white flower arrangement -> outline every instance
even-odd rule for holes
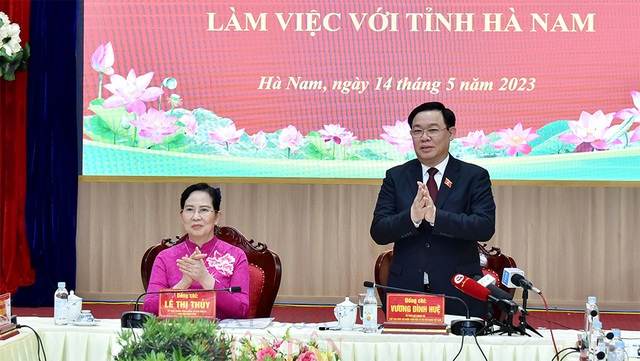
[[[30,54],[29,46],[27,43],[23,49],[20,44],[20,26],[15,23],[11,23],[9,18],[4,12],[0,12],[0,78],[7,80],[15,80],[15,71],[26,69],[26,62]]]

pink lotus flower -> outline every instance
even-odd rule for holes
[[[195,136],[197,132],[198,126],[197,122],[195,118],[192,114],[186,114],[179,118],[179,120],[183,125],[184,123],[184,130],[186,135],[191,137]]]
[[[349,137],[353,137],[353,133],[348,131],[343,127],[338,124],[329,124],[323,126],[323,129],[319,130],[320,135],[325,142],[333,142],[336,144],[342,144],[345,136]]]
[[[96,72],[103,73],[107,75],[112,75],[114,72],[113,66],[114,64],[114,55],[113,48],[111,42],[106,42],[108,43],[99,45],[92,55],[91,60],[91,66]]]
[[[250,137],[252,142],[258,151],[259,150],[263,149],[266,147],[267,141],[265,133],[262,131],[260,131]]]
[[[407,121],[396,121],[394,126],[382,126],[385,133],[381,134],[381,138],[385,140],[396,148],[400,153],[405,154],[414,147],[410,133],[411,129]]]
[[[488,143],[489,139],[485,135],[483,130],[476,130],[478,131],[469,132],[467,136],[459,139],[463,146],[472,148],[478,150],[484,147]]]
[[[634,122],[640,122],[640,92],[636,91],[632,91],[631,94],[633,102],[635,108],[629,108],[618,111],[615,115],[615,117],[624,120],[628,119],[635,116]]]
[[[576,151],[590,151],[596,149],[601,150],[608,149],[611,144],[607,141],[609,137],[613,135],[617,129],[611,126],[614,115],[613,113],[604,114],[600,109],[594,113],[582,112],[578,121],[568,121],[570,132],[560,135],[559,140],[571,144],[577,145]]]
[[[177,119],[155,109],[151,108],[149,111],[139,116],[134,120],[129,123],[138,128],[138,133],[141,138],[145,138],[156,144],[162,143],[166,137],[173,135],[179,128],[176,123]]]
[[[265,347],[261,349],[256,353],[256,361],[264,361],[268,359],[266,358],[270,358],[271,360],[275,360],[277,355],[277,353],[273,348],[269,347]]]
[[[506,153],[511,156],[518,154],[516,153],[525,154],[531,153],[532,147],[527,143],[540,136],[531,131],[531,128],[523,129],[522,123],[518,123],[513,129],[504,129],[497,132],[501,138],[495,143],[492,145],[497,149],[506,149]]]
[[[158,87],[148,87],[154,73],[150,72],[138,77],[136,75],[132,68],[128,74],[126,79],[116,73],[110,77],[111,83],[103,86],[113,94],[113,95],[105,100],[104,105],[105,108],[112,108],[124,105],[127,111],[135,113],[139,115],[143,114],[146,110],[146,106],[144,102],[152,101],[158,99],[163,93],[162,89]]]
[[[237,130],[235,124],[231,123],[229,126],[218,128],[216,130],[209,132],[209,139],[215,143],[225,144],[228,145],[237,143],[244,132],[244,128]]]
[[[288,149],[292,152],[296,151],[303,145],[304,139],[302,135],[294,125],[290,125],[281,130],[280,134],[278,139],[279,143],[278,147],[281,149]]]
[[[357,137],[353,135],[354,134],[350,131],[345,131],[342,136],[341,139],[342,145],[346,147],[350,147],[352,145],[353,141],[357,140]]]
[[[301,353],[296,359],[296,361],[318,361],[318,358],[317,358],[315,353],[311,351],[306,351],[308,352]]]

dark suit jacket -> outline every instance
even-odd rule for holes
[[[379,193],[370,232],[374,241],[381,245],[394,243],[394,255],[389,274],[389,286],[418,290],[424,290],[423,273],[428,272],[431,292],[461,297],[468,303],[472,315],[479,317],[486,317],[486,303],[474,300],[458,291],[451,283],[452,276],[458,272],[468,276],[481,275],[477,241],[488,241],[495,233],[495,206],[488,172],[482,167],[461,161],[450,156],[438,193],[436,204],[436,218],[433,227],[426,220],[416,229],[410,217],[410,208],[417,191],[417,181],[423,180],[421,163],[416,159],[412,160],[388,170]],[[464,305],[447,300],[445,308],[447,314],[464,314]]]

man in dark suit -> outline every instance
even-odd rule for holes
[[[495,206],[488,172],[484,168],[453,158],[449,153],[449,145],[456,133],[454,113],[439,102],[429,102],[416,107],[408,117],[413,144],[417,158],[388,170],[379,193],[370,232],[374,241],[381,245],[394,243],[394,255],[388,280],[389,286],[462,297],[469,306],[471,315],[481,317],[486,316],[487,304],[460,293],[451,283],[452,276],[459,273],[469,276],[481,275],[477,241],[488,241],[495,233]],[[446,300],[445,310],[447,314],[465,315],[465,307],[458,302]]]

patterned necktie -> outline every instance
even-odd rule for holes
[[[438,192],[438,188],[435,179],[435,175],[438,171],[438,169],[436,168],[429,168],[428,171],[429,177],[426,183],[427,188],[432,199],[434,204],[436,203]]]

